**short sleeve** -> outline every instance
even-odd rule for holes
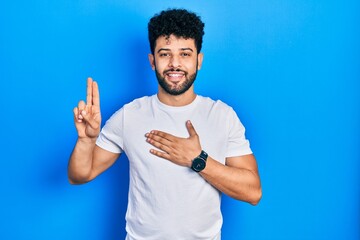
[[[123,151],[123,128],[124,110],[122,107],[121,109],[114,113],[110,118],[105,124],[100,133],[95,144],[102,148],[108,151],[115,153],[122,153]]]
[[[226,157],[233,157],[245,155],[252,154],[252,150],[251,150],[249,141],[246,139],[245,134],[245,128],[238,117],[235,111],[231,108],[230,109],[228,115],[228,141],[227,146]]]

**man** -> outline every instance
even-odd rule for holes
[[[158,80],[158,93],[154,96],[139,98],[124,106],[111,117],[100,132],[101,118],[98,84],[89,77],[87,84],[87,102],[81,101],[74,110],[75,125],[78,132],[78,140],[69,161],[68,175],[71,183],[76,184],[84,183],[93,179],[112,165],[123,151],[129,158],[130,175],[129,198],[126,220],[127,239],[187,239],[220,239],[221,235],[222,217],[220,209],[221,192],[240,200],[256,205],[261,197],[261,188],[256,161],[244,134],[245,130],[233,109],[221,101],[216,101],[197,95],[194,91],[194,82],[198,71],[201,67],[203,59],[201,51],[204,24],[196,14],[181,9],[171,9],[154,16],[148,24],[149,38],[151,50],[149,60]]]

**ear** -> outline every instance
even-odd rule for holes
[[[152,70],[155,70],[155,59],[153,54],[148,54],[148,57]]]
[[[200,70],[202,65],[204,55],[202,54],[204,53],[199,53],[197,57],[198,59],[198,70]]]

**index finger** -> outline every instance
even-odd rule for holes
[[[168,133],[157,130],[153,130],[149,133],[155,136],[158,136],[167,140],[171,142],[174,141],[175,136],[172,135]]]

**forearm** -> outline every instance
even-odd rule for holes
[[[250,203],[250,204],[255,205],[258,203],[261,197],[261,186],[259,177],[258,173],[244,168],[237,168],[224,165],[215,160],[210,157],[208,157],[206,168],[202,171],[200,173],[204,179],[220,191],[233,198]]]
[[[93,155],[96,139],[91,139],[84,140],[78,139],[76,143],[75,147],[70,157],[68,168],[68,176],[70,183],[75,184],[84,183],[90,180],[91,170],[92,172],[93,159]]]

